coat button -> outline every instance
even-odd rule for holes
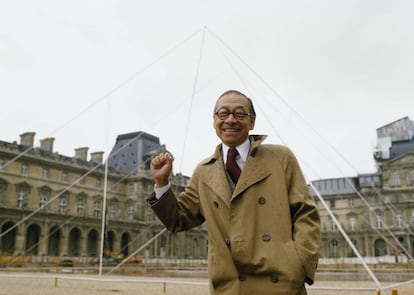
[[[219,205],[217,201],[214,201],[213,204],[216,209],[217,207],[218,209]]]
[[[277,283],[278,281],[278,276],[274,274],[272,274],[270,278],[271,278],[271,282],[273,283]]]
[[[267,242],[270,241],[271,237],[270,239],[270,235],[266,234],[265,233],[262,237],[263,241]]]
[[[258,199],[258,203],[261,205],[264,205],[266,201],[267,200],[263,197],[261,197]]]
[[[230,247],[231,243],[229,239],[225,239],[225,244]]]
[[[240,282],[241,281],[245,281],[246,280],[246,276],[243,274],[239,274],[238,278]]]

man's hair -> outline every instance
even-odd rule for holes
[[[228,94],[236,94],[245,97],[248,102],[249,106],[249,111],[251,114],[251,120],[253,121],[256,117],[256,113],[254,107],[253,102],[250,98],[240,91],[231,89],[226,91],[219,96],[214,107],[214,111],[213,116],[214,116],[217,110],[217,106],[219,99]]]

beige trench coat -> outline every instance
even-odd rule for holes
[[[306,294],[305,282],[312,284],[318,261],[320,238],[320,218],[313,199],[309,194],[306,183],[296,159],[289,149],[283,146],[260,144],[266,136],[250,136],[251,144],[248,158],[235,190],[231,191],[224,168],[221,152],[221,145],[217,146],[214,155],[203,161],[197,166],[185,191],[176,198],[170,189],[160,200],[151,205],[156,214],[167,228],[172,232],[186,230],[206,222],[209,236],[208,261],[210,289],[210,294],[249,295]]]

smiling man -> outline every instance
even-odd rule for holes
[[[248,139],[249,131],[253,130],[255,122],[255,112],[251,100],[240,93],[230,90],[221,95],[217,101],[215,106],[214,119],[214,126],[217,136],[221,139],[222,143],[229,147],[236,147],[240,145]]]
[[[218,98],[214,108],[214,128],[221,141],[213,155],[198,164],[185,191],[176,197],[170,188],[169,177],[172,170],[172,157],[167,153],[156,156],[151,163],[151,170],[155,182],[154,191],[148,202],[163,224],[172,232],[187,230],[206,222],[209,236],[208,256],[209,270],[210,294],[247,295],[306,294],[305,282],[312,285],[318,261],[320,237],[320,219],[314,200],[310,195],[299,165],[294,155],[287,147],[262,143],[266,136],[260,135],[249,135],[255,124],[256,115],[252,100],[238,90],[228,90]]]

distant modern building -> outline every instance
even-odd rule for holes
[[[410,260],[414,255],[414,122],[407,117],[396,121],[377,129],[378,144],[373,156],[379,170],[374,173],[334,179],[324,179],[313,181],[309,188],[311,193],[317,200],[322,222],[322,258],[356,257],[353,250],[340,232],[334,218],[339,221],[340,225],[362,256],[368,256],[377,257],[391,255],[402,255]],[[316,194],[320,194],[324,201],[326,206],[318,198]]]
[[[142,132],[119,135],[109,157],[107,175],[103,163],[103,152],[92,152],[88,160],[88,147],[76,148],[74,156],[64,156],[53,150],[54,138],[41,139],[39,147],[34,146],[35,132],[28,132],[21,135],[20,143],[0,141],[0,255],[25,255],[47,257],[76,257],[84,259],[97,256],[100,252],[100,247],[102,217],[106,217],[104,236],[106,251],[114,253],[121,253],[127,256],[147,242],[164,228],[147,205],[145,199],[152,193],[154,184],[149,169],[149,159],[155,153],[165,150],[165,146],[160,145],[158,137]],[[146,247],[139,255],[149,258],[155,257],[178,258],[205,258],[207,254],[207,236],[204,226],[190,231],[173,234],[167,232]],[[177,173],[171,176],[172,187],[178,192],[183,190],[189,178]]]
[[[377,129],[377,147],[374,153],[374,158],[380,163],[385,160],[389,160],[399,156],[410,151],[414,151],[414,122],[407,117],[405,117],[400,119]]]

